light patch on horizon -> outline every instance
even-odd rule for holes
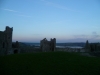
[[[98,35],[96,31],[95,31],[93,32],[92,33],[92,38],[95,39],[99,39],[100,37],[99,33]]]
[[[73,38],[80,38],[91,39],[96,38],[94,39],[99,38],[100,38],[100,34],[99,36],[96,32],[92,32],[92,34],[90,35],[84,35],[86,34],[80,35],[74,35]]]

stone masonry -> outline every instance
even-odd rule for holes
[[[13,27],[11,28],[8,26],[7,25],[4,31],[0,31],[0,55],[4,55],[11,54],[13,53],[12,46],[12,39]]]
[[[44,52],[51,51],[55,51],[56,45],[56,39],[54,38],[53,40],[52,37],[50,41],[48,41],[45,37],[44,39],[40,41],[40,49]]]

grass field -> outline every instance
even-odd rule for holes
[[[74,53],[60,52],[42,52],[44,53],[40,52],[42,53],[35,53],[21,54],[17,54],[5,56],[0,56],[0,75],[100,75],[100,58],[96,57],[92,57],[82,56],[79,55]]]

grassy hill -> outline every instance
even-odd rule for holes
[[[0,56],[0,75],[100,75],[100,58],[96,57],[91,57],[81,56],[75,53],[59,52],[42,52],[44,53],[40,52],[42,53],[35,53],[21,54],[17,54],[5,56]]]

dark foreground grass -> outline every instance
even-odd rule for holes
[[[0,75],[100,75],[100,58],[96,57],[91,57],[81,56],[77,54],[64,52],[48,52],[44,53],[37,53],[23,54],[19,54],[4,56],[0,56]]]

